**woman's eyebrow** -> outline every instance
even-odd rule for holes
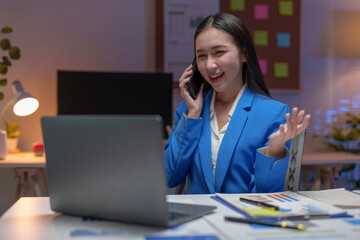
[[[217,49],[217,48],[228,47],[225,45],[217,45],[212,47],[211,46],[210,50]],[[196,52],[202,52],[206,50],[201,49],[197,49]]]

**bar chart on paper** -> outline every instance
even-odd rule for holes
[[[272,217],[276,217],[290,215],[320,214],[326,214],[331,215],[336,214],[340,214],[344,213],[344,210],[309,198],[293,192],[277,192],[279,193],[263,194],[216,194],[217,197],[239,210],[248,214],[255,217],[263,216]],[[279,211],[272,211],[268,209],[257,206],[240,201],[240,197],[256,201],[258,202],[267,203],[277,207],[279,207]]]
[[[281,193],[277,193],[279,194],[256,195],[252,195],[246,196],[246,198],[259,202],[264,202],[274,204],[277,206],[281,207],[279,211],[283,213],[289,213],[294,212],[294,208],[295,209],[299,212],[296,213],[302,212],[300,213],[323,213],[327,212],[327,209],[322,208],[314,204],[304,203],[298,203],[300,200],[296,197],[292,196],[292,197],[287,194]],[[280,205],[276,205],[276,203],[281,203]],[[291,203],[295,203],[296,204],[291,204]]]
[[[271,197],[269,198],[273,199],[280,202],[295,202],[300,201],[297,198],[291,197],[285,194],[279,193],[281,194],[271,194],[266,196]]]
[[[285,194],[269,194],[267,195],[249,195],[247,196],[245,195],[246,198],[259,202],[269,202],[267,203],[274,202],[288,202],[299,201],[299,200],[293,197],[291,197]]]

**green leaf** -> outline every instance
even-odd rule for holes
[[[10,46],[9,52],[10,58],[13,59],[19,59],[21,57],[20,53],[20,49],[16,46],[12,46],[11,48]]]
[[[18,129],[18,125],[17,122],[13,121],[15,122],[13,122],[9,124],[8,122],[5,122],[5,126],[7,134],[8,137],[11,138],[18,137],[16,136],[20,135],[20,131],[16,130]]]
[[[1,79],[0,80],[0,86],[6,86],[7,84],[7,79],[5,78]]]
[[[357,129],[351,129],[349,133],[347,134],[346,139],[351,141],[355,141],[359,139],[359,135],[357,131],[355,130]]]
[[[13,132],[7,135],[8,138],[14,138],[20,135],[20,131],[15,131],[17,132]]]
[[[7,56],[3,56],[3,63],[8,66],[11,66],[11,62]]]
[[[8,70],[8,68],[6,64],[2,63],[0,63],[0,74],[6,74]]]
[[[5,122],[6,129],[10,132],[8,133],[10,133],[14,131],[18,128],[17,122],[13,121],[15,122],[10,123],[10,124],[7,122]]]
[[[4,27],[3,29],[2,27],[1,33],[6,33],[7,34],[13,32],[13,29],[10,27]]]
[[[2,92],[0,92],[0,100],[1,102],[4,98],[4,93]]]
[[[0,42],[0,47],[4,50],[8,50],[11,46],[11,44],[9,39],[4,38],[4,40],[3,38]]]

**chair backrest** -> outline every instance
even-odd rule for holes
[[[305,137],[305,131],[303,131],[303,132],[296,136],[291,140],[290,153],[288,168],[285,178],[284,191],[290,191],[297,192],[299,189],[300,177],[302,160],[303,156],[303,152]]]

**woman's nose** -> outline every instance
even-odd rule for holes
[[[217,68],[217,66],[216,61],[212,58],[208,58],[206,65],[206,67],[208,70],[212,70]]]

